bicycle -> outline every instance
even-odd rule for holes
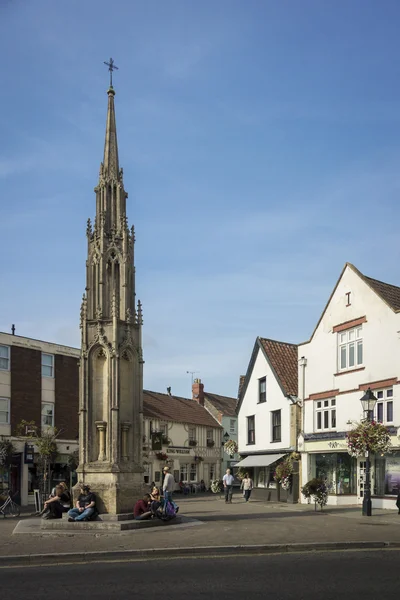
[[[20,506],[13,501],[12,497],[11,490],[7,490],[2,494],[7,496],[5,501],[0,507],[0,514],[3,514],[4,518],[8,515],[14,517],[18,517],[20,514]]]

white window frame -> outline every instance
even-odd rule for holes
[[[271,411],[271,442],[273,443],[277,442],[281,442],[282,436],[282,415],[281,408],[277,410]],[[278,416],[279,425],[275,423],[274,425],[274,418]],[[279,432],[279,436],[275,435],[274,437],[274,433],[278,431]]]
[[[230,419],[230,433],[232,434],[236,433],[236,420],[234,419]]]
[[[189,441],[197,441],[196,436],[196,427],[194,426],[190,426],[188,430],[188,437]]]
[[[374,419],[379,422],[385,425],[389,425],[394,423],[394,398],[393,387],[378,390],[374,391],[374,394],[378,400],[375,407],[374,414]],[[390,411],[392,418],[388,420],[388,411]]]
[[[180,464],[180,481],[187,482],[188,482],[188,474],[189,468],[188,470],[189,465],[187,463],[184,463]]]
[[[10,346],[2,345],[0,345],[0,349],[1,351],[6,350],[6,352],[7,356],[2,356],[0,353],[0,370],[9,371],[10,369]],[[3,361],[6,361],[6,366],[2,366]]]
[[[195,463],[190,463],[189,470],[189,479],[190,483],[192,483],[197,482],[198,476],[198,471],[197,464]],[[194,474],[194,478],[192,477]]]
[[[0,403],[4,401],[6,402],[6,408],[4,411],[0,406],[0,414],[3,413],[7,414],[6,415],[6,421],[4,422],[0,421],[0,426],[5,425],[9,425],[10,423],[10,398],[0,397]]]
[[[210,481],[215,480],[216,474],[216,464],[214,463],[210,463],[209,466],[209,473]]]
[[[208,428],[206,432],[206,438],[207,442],[213,442],[214,440],[214,433],[212,428]]]
[[[50,428],[55,426],[55,404],[50,402],[43,402],[41,406],[41,424],[42,428]],[[52,423],[50,424],[44,422],[44,417],[48,417],[49,415],[48,414],[44,414],[45,408],[46,407],[52,407],[52,412],[51,417],[52,415]]]
[[[50,378],[54,378],[54,356],[53,354],[43,353],[42,351],[41,360],[41,365],[42,377]],[[51,359],[51,365],[47,364],[44,364],[44,360],[43,362],[44,357],[50,357]],[[51,370],[51,374],[49,375],[44,373],[44,368],[50,368]]]
[[[258,403],[264,403],[267,401],[266,384],[266,376],[258,379]]]
[[[363,355],[363,345],[362,326],[353,327],[353,328],[338,332],[338,372],[356,369],[363,365],[364,356]]]
[[[331,431],[337,429],[337,407],[336,398],[327,398],[323,399],[314,401],[314,432]]]

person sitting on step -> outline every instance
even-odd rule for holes
[[[69,518],[68,520],[69,522],[78,521],[88,521],[96,511],[96,497],[94,493],[90,491],[90,485],[82,484],[81,488],[81,492],[76,503],[76,507],[68,511]]]
[[[60,484],[54,488],[54,495],[47,500],[44,504],[43,514],[42,519],[51,519],[62,518],[62,514],[68,511],[70,507],[70,496],[68,492],[65,487]]]
[[[151,509],[151,498],[149,494],[145,494],[142,499],[138,500],[135,504],[134,509],[134,520],[143,520],[152,518],[153,513]]]

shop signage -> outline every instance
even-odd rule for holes
[[[24,463],[26,464],[30,464],[34,463],[34,446],[31,444],[25,443],[24,454]]]
[[[169,455],[171,453],[184,454],[190,454],[190,449],[188,448],[183,448],[171,447],[169,446],[167,451]]]

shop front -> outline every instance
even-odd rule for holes
[[[303,466],[307,465],[305,472],[307,476],[303,474],[302,485],[314,477],[323,479],[327,483],[329,491],[328,505],[349,505],[362,504],[365,488],[365,476],[366,464],[365,457],[354,458],[347,453],[347,445],[345,439],[337,439],[337,440],[310,442],[305,441],[304,446],[306,453],[302,455]],[[400,449],[394,447],[392,453],[383,456],[371,455],[370,459],[371,465],[370,469],[372,500],[372,507],[392,509],[396,508],[395,503],[400,486]],[[398,443],[398,439],[392,436],[392,444]]]
[[[287,494],[284,490],[279,489],[274,479],[274,474],[277,461],[284,457],[284,454],[261,454],[259,455],[250,455],[244,458],[240,461],[236,463],[235,468],[240,469],[242,473],[247,472],[252,479],[254,487],[252,493],[252,498],[268,501],[286,501]]]

